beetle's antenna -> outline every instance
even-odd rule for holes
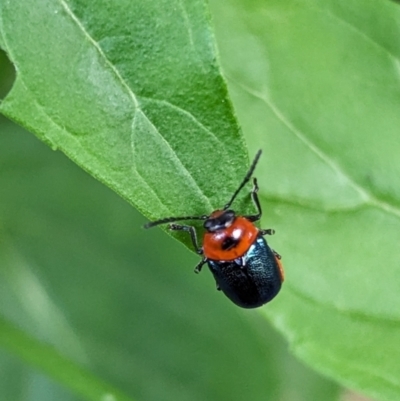
[[[151,222],[146,223],[143,227],[146,229],[162,224],[169,223],[177,221],[186,220],[205,220],[210,216],[204,215],[202,216],[195,216],[175,217],[171,217],[165,218]]]
[[[223,210],[227,210],[231,205],[240,191],[246,184],[250,179],[254,171],[262,152],[261,148],[256,154],[256,155],[245,177],[240,185],[233,195],[228,203],[224,206]]]

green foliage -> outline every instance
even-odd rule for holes
[[[59,155],[48,151],[2,119],[1,124],[0,229],[2,345],[89,400],[99,382],[104,399],[115,390],[139,400],[241,400],[245,399],[336,400],[337,388],[300,367],[286,355],[278,337],[263,325],[266,316],[286,336],[292,349],[312,366],[344,384],[382,400],[398,400],[400,395],[399,314],[400,307],[399,244],[400,190],[398,186],[400,144],[398,140],[399,114],[400,9],[389,1],[255,0],[211,1],[221,61],[238,117],[252,154],[261,147],[265,151],[257,171],[264,210],[263,227],[275,227],[277,234],[270,242],[282,255],[287,277],[282,292],[272,303],[256,312],[238,310],[216,291],[208,272],[196,277],[188,273],[197,260],[155,229],[147,233],[137,228],[145,222],[119,199]],[[225,203],[247,169],[247,156],[218,65],[209,18],[202,1],[135,2],[22,1],[0,3],[0,44],[17,68],[16,81],[0,110],[114,190],[150,218],[187,214],[203,214]],[[1,366],[14,365],[16,371],[32,378],[33,372],[6,355]],[[35,389],[49,385],[49,393],[61,392],[43,378],[34,378]],[[14,384],[11,398],[24,400],[22,386]],[[83,368],[82,380],[89,393],[72,385]],[[238,204],[243,211],[248,200],[245,193]],[[50,367],[46,355],[55,358],[54,372]],[[11,374],[3,367],[5,384]]]
[[[0,353],[0,393],[14,400],[38,399],[42,401],[99,400],[122,400],[121,391],[135,400],[233,400],[270,400],[306,401],[313,399],[334,401],[338,391],[336,386],[310,372],[286,353],[286,345],[256,312],[238,310],[218,291],[207,268],[198,276],[192,272],[198,258],[159,230],[146,231],[140,228],[146,220],[123,200],[75,166],[59,152],[53,152],[29,134],[2,118],[0,122],[0,187],[2,191],[0,202],[0,289],[0,346],[48,375],[51,381],[5,353]],[[52,380],[56,380],[77,394],[78,398],[62,391]]]
[[[278,300],[263,310],[288,338],[295,353],[315,367],[345,384],[383,400],[398,400],[400,396],[400,356],[398,342],[400,335],[400,253],[400,188],[397,183],[400,172],[399,156],[400,98],[399,72],[400,58],[400,10],[397,4],[386,1],[258,1],[244,2],[232,0],[227,2],[212,2],[223,63],[240,121],[253,149],[261,146],[266,151],[259,171],[265,177],[262,193],[266,220],[278,230],[274,245],[282,254],[288,277],[283,292]]]
[[[34,7],[31,1],[11,2],[1,4],[1,42],[8,53],[18,72],[14,87],[1,108],[3,113],[25,126],[54,149],[60,149],[79,165],[117,192],[149,217],[210,211],[225,200],[236,184],[232,179],[241,176],[247,168],[247,158],[237,124],[233,116],[225,85],[217,66],[213,38],[203,3],[198,1],[117,1],[111,6],[109,1],[91,2],[79,1],[37,1]],[[217,170],[226,187],[220,193],[211,178]],[[191,197],[181,194],[192,193]]]

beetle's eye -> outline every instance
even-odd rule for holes
[[[210,232],[215,232],[215,231],[224,229],[228,227],[232,224],[235,219],[235,212],[231,210],[229,210],[224,212],[220,215],[216,217],[207,219],[204,223],[204,228]]]
[[[226,224],[231,224],[233,221],[235,217],[235,212],[231,210],[227,210],[221,217],[223,218],[223,222]]]
[[[213,225],[212,220],[209,219],[205,221],[203,225],[205,229],[210,230],[210,229],[212,226]]]

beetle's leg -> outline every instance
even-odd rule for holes
[[[207,258],[204,257],[195,267],[194,271],[196,274],[200,273],[201,270],[203,265],[207,262]]]
[[[258,194],[259,187],[258,186],[257,179],[253,177],[253,182],[254,186],[251,195],[253,202],[255,205],[257,209],[258,213],[254,215],[245,216],[245,218],[252,222],[259,220],[261,218],[262,214],[261,206],[259,201]],[[276,232],[275,231],[274,229],[263,229],[259,231],[261,235],[272,235]]]
[[[192,226],[181,225],[175,224],[171,224],[167,227],[171,230],[178,231],[184,231],[189,232],[194,247],[196,252],[200,255],[203,255],[203,250],[198,244],[197,236],[195,228]],[[195,270],[194,268],[195,273],[199,273],[201,270],[203,265],[207,262],[207,258],[203,257],[201,261],[196,265]]]
[[[255,215],[243,216],[247,219],[252,222],[256,221],[260,219],[262,214],[261,206],[259,201],[258,194],[257,194],[259,189],[258,185],[257,180],[256,178],[253,178],[253,183],[254,185],[252,190],[251,195],[253,202],[255,205],[258,213]]]
[[[285,278],[285,275],[283,266],[281,262],[280,263],[281,257],[281,255],[276,252],[276,251],[272,249],[272,251],[276,259],[280,276],[281,280],[281,282],[284,282]]]
[[[274,250],[272,250],[272,251],[277,259],[281,260],[281,255]]]
[[[193,226],[180,225],[176,224],[169,224],[168,228],[171,230],[178,231],[186,231],[190,233],[191,239],[196,252],[200,255],[204,254],[203,253],[203,249],[198,245],[197,236],[195,229]]]
[[[260,232],[259,233],[264,236],[265,235],[271,235],[275,234],[275,230],[273,229],[262,229],[258,231]]]

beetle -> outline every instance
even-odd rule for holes
[[[262,217],[262,211],[258,196],[258,186],[257,179],[253,177],[253,188],[251,192],[251,197],[258,213],[251,215],[237,215],[231,206],[238,194],[250,180],[261,155],[263,151],[259,150],[243,180],[226,205],[221,209],[213,211],[210,215],[175,217],[169,217],[147,223],[144,227],[149,228],[159,225],[169,223],[168,228],[174,231],[185,231],[189,233],[195,250],[202,258],[195,268],[195,272],[199,273],[206,262],[216,281],[217,289],[222,291],[229,299],[237,305],[244,308],[256,308],[272,300],[279,293],[284,277],[284,273],[280,255],[270,248],[264,236],[274,234],[274,229],[258,229],[254,223]],[[183,220],[204,220],[203,226],[205,230],[202,246],[198,244],[197,234],[194,226],[175,224]]]

